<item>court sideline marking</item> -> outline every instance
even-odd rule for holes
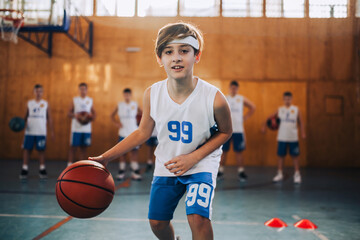
[[[57,225],[61,222],[63,222],[59,227],[68,221],[69,221],[73,218],[71,216],[67,216],[47,215],[32,215],[12,214],[0,214],[0,217],[7,217],[28,218],[32,218],[53,219],[64,219],[55,225]],[[146,219],[135,219],[121,218],[117,218],[95,217],[97,218],[83,219],[83,221],[108,221],[127,222],[147,222],[150,220]],[[262,223],[256,222],[234,221],[212,221],[213,224],[220,225],[240,225],[253,226],[257,226],[262,225]],[[177,220],[175,219],[171,221],[174,223],[182,223],[186,224],[189,222],[186,220]],[[68,220],[64,222],[65,219],[69,219]],[[33,238],[36,239],[41,239],[39,238]],[[41,234],[43,236],[42,237],[46,236]],[[52,230],[52,231],[56,229],[56,228]],[[53,227],[49,228],[50,229]]]
[[[312,233],[317,237],[322,240],[329,240],[328,238],[319,232],[314,229],[312,229],[308,231],[312,232]],[[292,218],[297,221],[301,220],[301,218],[297,215],[292,215]]]
[[[34,238],[32,239],[34,240],[38,240],[46,236],[55,230],[59,228],[66,223],[73,219],[73,217],[71,216],[67,216],[67,217],[49,228]],[[117,186],[115,187],[115,191],[121,188],[130,186],[130,177],[123,182]],[[34,215],[38,218],[41,218],[45,215]],[[52,216],[52,218],[56,218],[56,216]],[[1,217],[3,215],[1,214],[0,214]],[[32,215],[28,215],[26,216],[30,216]],[[9,213],[8,215],[10,215]],[[21,216],[20,214],[19,216]]]

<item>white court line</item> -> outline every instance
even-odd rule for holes
[[[307,230],[311,232],[320,239],[323,240],[329,240],[328,238],[314,229],[310,229],[312,230]],[[292,217],[293,219],[298,221],[302,219],[297,215],[292,215]]]
[[[28,218],[34,218],[53,219],[64,219],[68,216],[47,215],[32,215],[12,214],[0,214],[0,217],[7,217]],[[82,220],[93,221],[109,221],[128,222],[147,222],[150,220],[146,219],[137,219],[119,218],[115,218],[95,217],[97,218],[84,219]],[[249,226],[260,225],[260,223],[255,222],[251,222],[231,221],[212,221],[213,224],[224,225],[244,225]],[[186,220],[172,220],[172,222],[177,223],[188,223],[188,221]]]

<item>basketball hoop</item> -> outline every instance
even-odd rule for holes
[[[21,11],[10,9],[0,9],[0,23],[1,35],[1,39],[5,41],[9,41],[15,43],[17,43],[17,39],[18,33],[20,29],[23,25],[24,23],[24,19],[23,14]]]

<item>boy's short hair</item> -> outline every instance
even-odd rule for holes
[[[132,93],[131,89],[129,88],[125,88],[123,91],[123,93]]]
[[[34,89],[34,90],[37,89],[42,88],[44,87],[40,84],[35,84]]]
[[[182,22],[177,22],[179,23],[171,23],[166,25],[159,30],[155,44],[155,50],[156,54],[160,59],[161,57],[162,51],[163,51],[167,44],[175,39],[183,39],[189,36],[191,36],[198,40],[199,44],[199,48],[198,50],[194,48],[195,55],[198,55],[202,51],[204,43],[202,33],[198,28],[191,24]]]
[[[285,93],[284,91],[283,97],[292,97],[293,96],[291,92],[290,91],[286,91]]]
[[[239,87],[239,83],[235,80],[233,80],[232,82],[231,80],[230,86],[234,86]]]
[[[88,88],[88,85],[84,82],[83,82],[78,85],[79,89],[80,87],[84,87]]]

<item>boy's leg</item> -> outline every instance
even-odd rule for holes
[[[235,154],[236,161],[238,165],[238,174],[240,181],[246,181],[247,179],[247,175],[245,174],[244,163],[243,151],[245,150],[245,138],[243,133],[234,133],[233,136],[233,146]]]
[[[117,180],[120,181],[124,180],[125,179],[126,163],[126,159],[124,155],[123,155],[119,157],[119,168],[118,173],[116,177]]]
[[[29,136],[25,135],[24,137],[24,141],[22,146],[23,150],[23,162],[21,172],[19,177],[21,178],[19,179],[26,179],[28,175],[28,167],[30,156],[32,150],[34,145],[35,137],[33,136]]]
[[[138,147],[130,151],[130,163],[132,174],[132,179],[135,180],[141,180],[142,178],[140,172],[140,168],[138,162]]]
[[[160,240],[174,240],[175,235],[173,227],[170,221],[165,221],[155,220],[149,219],[150,225],[152,230],[156,237]]]
[[[189,214],[191,215],[187,215],[188,220],[192,233],[192,239],[195,240],[209,240],[213,239],[213,232],[211,222],[209,219],[204,217],[197,214]]]
[[[76,146],[70,146],[68,158],[68,166],[72,164],[74,161],[75,156],[77,148]]]
[[[89,147],[85,146],[80,146],[80,160],[86,160],[87,158],[87,148]]]
[[[283,180],[283,167],[284,161],[287,151],[287,145],[289,145],[285,142],[280,142],[279,140],[278,144],[278,148],[277,153],[278,157],[277,170],[277,175],[273,178],[273,182],[279,182]]]
[[[299,162],[299,153],[300,155],[299,147],[299,143],[297,142],[291,142],[290,144],[289,142],[290,148],[290,154],[293,160],[294,166],[294,171],[295,169],[294,176],[294,183],[301,183],[300,167]]]
[[[70,138],[70,147],[68,157],[68,166],[72,164],[74,162],[76,151],[78,146],[80,146],[81,138],[81,134],[79,133],[72,132]]]

